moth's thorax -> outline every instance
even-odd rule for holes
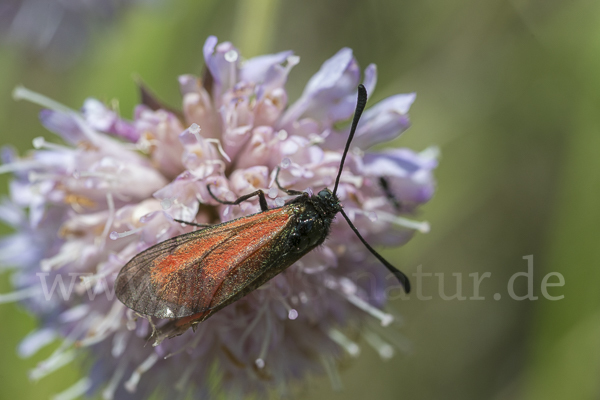
[[[290,205],[294,215],[294,222],[288,238],[288,244],[290,249],[295,253],[304,253],[321,244],[326,238],[330,231],[331,224],[336,214],[342,209],[336,196],[329,189],[324,189],[316,195],[310,195],[306,193],[296,198]]]

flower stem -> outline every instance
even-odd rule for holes
[[[239,47],[243,54],[248,57],[252,57],[269,51],[271,47],[273,35],[272,33],[276,27],[276,18],[278,14],[280,0],[246,0],[239,2],[236,12],[236,19],[234,35],[234,41]]]

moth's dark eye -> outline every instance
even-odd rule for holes
[[[324,199],[331,199],[332,197],[332,192],[326,189],[322,189],[318,194],[318,196]]]

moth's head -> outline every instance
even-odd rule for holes
[[[320,206],[326,213],[334,215],[341,210],[341,206],[338,197],[330,190],[327,187],[319,192],[316,196],[313,196],[313,201],[316,200]]]
[[[337,201],[337,196],[334,195],[332,191],[326,188],[322,190],[321,190],[317,196],[319,196],[320,199],[326,201]]]

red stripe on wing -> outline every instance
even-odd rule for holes
[[[204,312],[215,307],[240,290],[260,272],[260,268],[268,258],[274,242],[282,233],[290,221],[292,210],[288,207],[282,207],[245,217],[161,242],[136,256],[123,268],[116,281],[117,295],[124,304],[141,313],[162,318],[180,318]]]

